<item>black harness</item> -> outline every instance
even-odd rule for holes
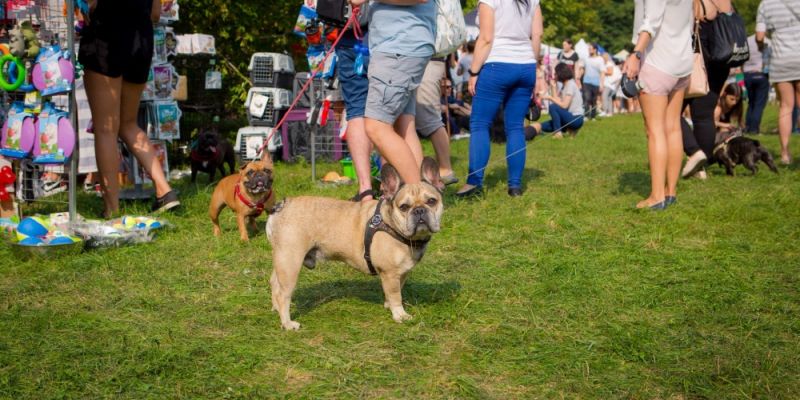
[[[381,231],[387,233],[395,239],[403,243],[412,249],[419,248],[423,248],[430,241],[430,237],[422,240],[411,240],[403,236],[393,228],[384,222],[380,212],[384,199],[380,198],[374,213],[367,223],[364,239],[364,257],[371,275],[375,275],[378,273],[372,263],[370,251],[372,240],[376,232]]]

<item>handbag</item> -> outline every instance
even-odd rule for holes
[[[467,39],[466,26],[460,0],[435,0],[437,4],[435,51],[434,57],[444,57],[456,51]]]
[[[709,91],[708,79],[703,54],[703,47],[699,42],[699,22],[696,21],[695,26],[694,40],[696,49],[694,54],[693,67],[692,71],[689,77],[689,84],[686,89],[684,97],[688,99],[705,96]]]
[[[538,121],[541,116],[541,109],[540,105],[535,96],[532,96],[529,104],[527,118],[530,121]]]
[[[710,30],[709,41],[706,51],[710,62],[726,65],[732,68],[738,67],[744,64],[750,58],[749,46],[747,40],[747,34],[743,20],[739,14],[735,10],[729,14],[720,12],[715,19],[707,24]]]

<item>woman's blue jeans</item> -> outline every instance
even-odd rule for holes
[[[578,130],[583,126],[584,120],[583,115],[574,115],[567,110],[553,103],[551,103],[547,111],[552,119],[541,124],[542,132],[551,132],[560,131],[566,129]]]
[[[506,137],[506,151],[508,170],[508,188],[520,188],[526,158],[523,122],[529,106],[536,77],[536,64],[518,64],[491,62],[484,65],[478,78],[470,121],[469,170],[467,181],[469,185],[482,186],[486,167],[490,156],[490,142],[489,129],[501,105],[504,107],[504,117]]]

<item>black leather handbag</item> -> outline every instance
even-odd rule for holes
[[[705,55],[711,63],[727,65],[732,68],[739,67],[749,60],[750,54],[746,30],[743,20],[739,14],[735,12],[728,14],[720,12],[715,19],[707,24],[704,24],[703,28],[707,27],[710,29]]]

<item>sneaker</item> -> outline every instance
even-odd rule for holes
[[[706,180],[707,178],[707,174],[705,170],[706,169],[701,169],[701,170],[697,172],[695,176],[700,180]]]
[[[166,211],[179,206],[180,202],[177,197],[177,195],[173,189],[163,196],[155,199],[152,205],[152,211],[155,213]]]
[[[552,135],[552,137],[555,139],[561,139],[563,138],[563,134],[559,131]]]
[[[681,173],[682,178],[689,178],[695,174],[704,167],[707,158],[704,152],[700,150],[698,150],[687,159],[687,161],[682,170]]]

